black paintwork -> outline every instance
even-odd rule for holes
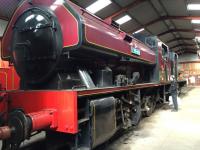
[[[16,69],[22,80],[24,80],[29,83],[35,83],[42,82],[48,78],[55,69],[62,51],[62,35],[60,27],[55,17],[47,10],[42,10],[39,8],[33,8],[26,11],[19,17],[14,26],[13,31],[11,50],[12,51],[13,61]]]

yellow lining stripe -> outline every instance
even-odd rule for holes
[[[155,64],[154,63],[149,61],[149,60],[134,56],[135,55],[131,55],[127,53],[119,51],[119,50],[104,46],[90,41],[87,39],[87,28],[85,25],[85,37],[86,41],[90,43],[91,44],[101,47],[108,49],[111,51],[112,51],[123,54],[130,56],[133,58],[139,59],[140,60],[145,61],[151,64]]]

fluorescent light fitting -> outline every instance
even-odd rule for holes
[[[134,34],[140,33],[141,32],[145,30],[143,27],[142,29],[140,29],[133,33]]]
[[[200,10],[200,4],[188,4],[187,7],[188,10]]]
[[[200,41],[200,36],[196,36],[195,39],[199,41]]]
[[[200,20],[191,20],[191,23],[196,24],[200,24]]]
[[[119,24],[120,25],[121,25],[131,20],[132,18],[128,15],[126,15],[116,20],[115,22]]]
[[[111,0],[98,0],[96,1],[92,4],[87,7],[86,10],[92,13],[93,14],[94,14],[101,10],[112,3]]]

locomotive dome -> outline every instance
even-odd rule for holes
[[[23,79],[27,82],[32,83],[41,82],[50,76],[54,69],[57,63],[62,50],[62,39],[60,26],[57,22],[56,17],[47,10],[45,10],[38,8],[32,8],[24,12],[17,20],[13,28],[12,41],[11,48],[13,59],[14,64],[19,75]]]

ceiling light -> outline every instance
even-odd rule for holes
[[[120,25],[121,25],[131,20],[132,18],[128,15],[126,15],[120,18],[115,21],[116,22]]]
[[[97,1],[87,7],[86,10],[94,14],[101,10],[112,3],[111,0],[97,0]]]
[[[134,34],[140,33],[140,32],[144,31],[144,28],[140,29],[133,33]]]
[[[196,36],[195,39],[199,41],[200,41],[200,36]]]
[[[191,23],[196,24],[200,24],[200,20],[191,20]]]
[[[188,4],[187,7],[188,10],[200,10],[200,4]]]

